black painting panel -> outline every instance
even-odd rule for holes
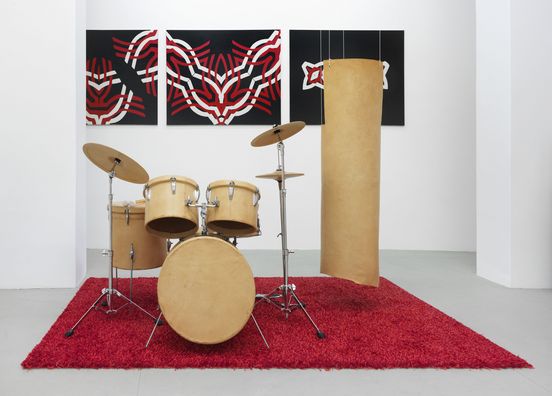
[[[329,58],[334,59],[353,58],[380,59],[389,66],[386,71],[387,84],[384,88],[383,96],[382,125],[404,125],[404,31],[334,31],[290,30],[290,120],[302,120],[311,125],[319,125],[323,123],[323,68],[322,61]]]
[[[172,125],[272,125],[281,123],[280,76],[281,72],[280,59],[280,48],[281,36],[279,30],[208,30],[204,31],[188,30],[169,30],[167,34],[167,124]]]
[[[386,74],[388,86],[384,91],[383,100],[382,125],[405,125],[404,106],[404,31],[381,31],[381,59],[389,63],[390,66]]]
[[[304,77],[302,66],[304,62],[308,61],[313,64],[319,64],[324,58],[324,54],[321,43],[321,32],[313,30],[291,30],[290,36],[290,121],[301,120],[311,125],[319,125],[322,123],[323,103],[323,90],[316,88],[304,89],[302,88]]]
[[[87,30],[86,35],[86,118],[88,125],[130,124],[153,125],[157,124],[157,75],[158,45],[157,30]]]

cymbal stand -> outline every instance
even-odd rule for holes
[[[142,307],[113,287],[113,240],[112,233],[113,229],[112,210],[113,198],[112,185],[116,167],[120,164],[120,160],[116,158],[114,161],[113,166],[108,174],[109,178],[108,210],[109,218],[109,249],[102,251],[102,255],[109,257],[108,278],[108,284],[107,288],[102,289],[100,295],[74,325],[65,333],[65,337],[69,337],[73,335],[76,328],[81,322],[93,309],[100,310],[107,314],[115,314],[118,310],[113,307],[113,302],[112,297],[114,294],[127,302],[120,309],[128,304],[132,305],[154,320],[156,325],[160,324],[161,322]],[[98,307],[98,303],[105,297],[106,301],[106,309],[104,310]]]
[[[195,204],[192,200],[188,199],[186,203],[187,206],[195,207],[199,207],[200,209],[201,224],[202,236],[208,236],[208,231],[206,223],[206,215],[208,207],[218,207],[221,203],[216,198],[214,202],[210,202],[198,204],[196,201]],[[148,348],[149,345],[153,337],[158,324],[161,323],[162,312],[161,311],[156,319],[149,337],[144,348]],[[267,349],[269,349],[269,345],[253,313],[251,313],[250,316],[253,321],[255,326],[261,337]],[[233,244],[228,239],[227,242]]]
[[[288,274],[288,270],[289,254],[294,253],[288,249],[287,242],[287,223],[286,202],[285,171],[285,155],[283,142],[281,140],[277,143],[278,159],[278,166],[277,171],[281,172],[281,178],[278,182],[280,205],[280,212],[281,230],[280,234],[282,247],[283,279],[283,284],[277,287],[268,294],[257,294],[256,298],[258,299],[257,304],[261,301],[266,301],[284,312],[286,319],[295,309],[300,308],[315,329],[317,337],[321,339],[325,338],[325,334],[320,330],[306,309],[306,304],[301,301],[297,296],[295,284],[289,283]]]

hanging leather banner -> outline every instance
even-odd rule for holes
[[[337,59],[324,61],[324,101],[325,123],[322,127],[322,156],[321,249],[321,272],[333,276],[350,280],[360,284],[379,286],[379,209],[380,187],[380,145],[383,87],[383,66],[380,61],[364,59]]]

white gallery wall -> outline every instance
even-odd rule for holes
[[[2,2],[0,6],[1,51],[0,74],[4,76],[1,87],[0,104],[2,143],[0,157],[4,188],[0,196],[0,250],[2,257],[0,264],[0,288],[45,287],[72,287],[79,283],[85,272],[85,209],[85,164],[78,150],[85,138],[85,129],[82,122],[84,101],[82,70],[84,66],[84,3],[67,0],[52,2],[32,0],[23,2]],[[55,16],[55,22],[47,16]]]
[[[480,276],[511,287],[552,287],[552,138],[551,128],[552,79],[548,70],[552,60],[552,26],[549,21],[552,10],[552,2],[545,0],[477,0],[477,237],[477,271]]]
[[[88,0],[86,4],[86,29],[263,29],[282,28],[282,122],[289,121],[288,29],[310,29],[405,30],[405,127],[382,127],[381,224],[381,249],[407,249],[475,251],[475,1],[409,0],[343,1],[336,9],[321,1],[282,1],[277,4],[249,0],[233,2],[218,0],[203,4],[171,0],[152,3],[144,0]],[[144,166],[153,177],[165,174],[183,175],[195,179],[204,191],[209,182],[224,178],[250,181],[260,187],[262,195],[260,209],[263,237],[242,240],[239,247],[251,249],[279,249],[279,240],[274,237],[279,232],[278,197],[275,182],[256,179],[254,175],[271,171],[276,167],[276,147],[250,148],[249,141],[268,126],[166,126],[165,105],[165,58],[159,57],[159,126],[128,126],[86,127],[87,140],[112,146],[130,155]],[[292,179],[288,185],[289,245],[296,249],[318,249],[320,243],[320,128],[312,126],[286,141],[287,169],[306,173],[303,178]],[[87,169],[87,248],[107,247],[106,212],[107,176],[89,163]],[[115,200],[140,198],[142,186],[116,181]],[[164,53],[164,41],[160,39],[160,54]]]

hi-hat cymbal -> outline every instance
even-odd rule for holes
[[[110,147],[95,143],[86,143],[83,147],[83,152],[89,160],[101,169],[108,173],[114,170],[115,172],[115,177],[132,183],[141,184],[147,183],[149,176],[142,166],[126,155]]]
[[[251,141],[251,145],[255,147],[259,147],[273,144],[284,140],[292,136],[302,130],[305,126],[305,122],[301,121],[295,121],[282,125],[278,125],[262,133],[256,137]]]
[[[255,176],[258,178],[271,179],[278,181],[281,181],[282,179],[281,171],[276,170],[276,171],[269,173]],[[289,172],[285,172],[285,179],[303,176],[304,174],[305,173]]]

